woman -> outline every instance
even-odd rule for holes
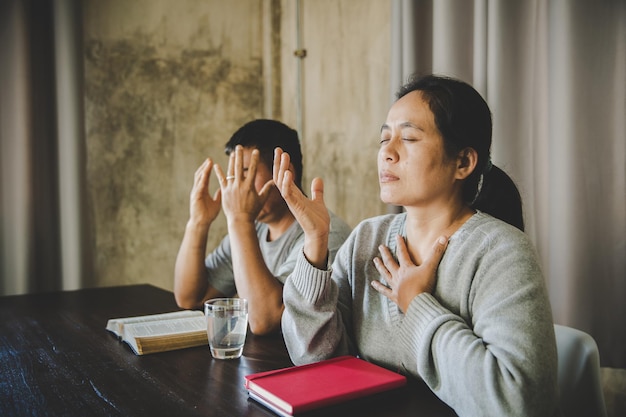
[[[490,110],[480,95],[468,84],[449,78],[429,76],[415,79],[402,87],[382,127],[378,160],[380,198],[386,203],[405,207],[403,213],[380,216],[360,222],[339,251],[331,269],[327,266],[328,213],[323,200],[323,183],[318,177],[312,181],[310,201],[297,189],[288,170],[289,156],[278,149],[275,154],[274,180],[305,233],[304,250],[284,288],[283,334],[293,363],[302,364],[350,353],[425,381],[435,394],[462,416],[549,416],[557,414],[556,373],[556,347],[550,306],[543,278],[532,243],[523,232],[520,195],[510,178],[490,162],[492,121]]]

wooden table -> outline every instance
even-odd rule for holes
[[[275,416],[271,411],[249,399],[243,383],[246,374],[292,366],[281,336],[263,337],[249,335],[241,359],[225,361],[212,359],[207,346],[139,356],[104,328],[108,319],[173,311],[177,310],[172,293],[149,285],[130,286],[0,297],[0,416]],[[301,416],[454,416],[453,411],[444,404],[421,382],[411,381],[407,387],[307,413]]]

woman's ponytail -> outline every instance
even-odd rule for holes
[[[524,231],[524,225],[521,196],[517,187],[511,178],[502,170],[493,164],[490,169],[483,173],[478,187],[477,194],[471,205],[472,208],[482,211],[508,223]]]
[[[435,123],[444,140],[444,146],[448,157],[455,158],[466,148],[473,148],[478,156],[476,168],[463,182],[462,197],[472,208],[485,212],[510,224],[523,231],[524,226],[521,197],[516,186],[510,177],[502,170],[491,164],[490,155],[492,136],[492,123],[491,112],[488,105],[481,95],[470,85],[460,80],[434,75],[420,77],[416,74],[410,78],[408,82],[400,88],[397,95],[398,99],[414,91],[420,91],[423,99],[427,102],[434,116]]]

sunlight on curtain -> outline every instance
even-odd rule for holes
[[[26,50],[26,29],[24,23],[22,9],[14,2],[7,2],[0,6],[0,25],[3,29],[3,34],[0,38],[0,60],[3,64],[0,70],[0,141],[0,163],[1,175],[0,194],[2,228],[0,262],[2,275],[1,288],[3,294],[24,293],[27,289],[28,262],[29,200],[30,176],[28,152],[30,134],[29,129],[27,93],[28,87],[26,58],[22,51]]]
[[[409,74],[433,72],[457,77],[473,84],[487,99],[494,116],[493,161],[516,180],[523,198],[527,231],[537,246],[551,297],[555,322],[581,329],[591,334],[598,342],[603,366],[626,367],[626,152],[626,2],[549,1],[539,0],[526,2],[442,0],[394,0],[392,15],[392,73],[391,86],[393,93]]]
[[[84,245],[84,214],[83,205],[85,185],[85,171],[84,118],[82,92],[82,36],[79,32],[80,11],[75,2],[70,0],[55,0],[54,5],[55,37],[55,56],[57,95],[57,115],[59,150],[59,180],[61,239],[62,290],[80,289],[85,272],[84,267],[88,259]]]
[[[84,265],[88,262],[83,229],[82,191],[84,182],[82,149],[83,139],[81,85],[82,52],[80,38],[77,34],[77,0],[57,0],[53,2],[26,2],[18,0],[7,0],[0,4],[0,99],[0,206],[1,215],[0,248],[1,273],[0,294],[7,295],[54,290],[79,288],[85,279]]]

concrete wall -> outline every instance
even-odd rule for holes
[[[360,219],[386,212],[379,200],[375,159],[379,130],[389,106],[389,85],[390,1],[370,0],[301,0],[298,20],[296,0],[177,0],[84,0],[83,9],[88,193],[96,286],[105,286],[147,282],[171,290],[174,261],[188,215],[188,199],[194,172],[207,155],[224,164],[223,145],[238,126],[257,117],[273,117],[302,130],[306,185],[316,175],[325,179],[327,206],[355,226]],[[210,249],[226,234],[225,221],[221,216],[209,235]],[[298,21],[300,38],[308,56],[300,61],[295,55]]]
[[[381,126],[385,120],[389,105],[391,1],[369,0],[309,0],[300,2],[301,41],[307,56],[301,61],[302,129],[302,140],[305,168],[304,184],[309,184],[312,178],[319,176],[325,180],[325,199],[329,208],[344,218],[353,226],[364,218],[383,213],[385,209],[378,196],[379,191],[376,161]],[[295,110],[297,63],[293,53],[297,48],[295,30],[295,1],[283,1],[283,82],[284,118],[296,121]]]

